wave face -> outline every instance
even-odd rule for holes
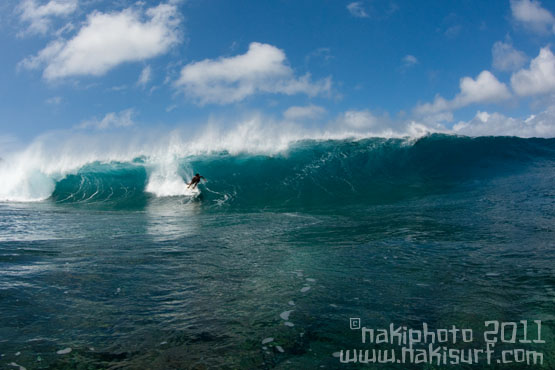
[[[147,181],[147,174],[145,168],[131,163],[116,163],[107,164],[95,163],[82,167],[76,174],[70,174],[56,183],[55,189],[50,198],[61,203],[110,203],[114,202],[123,205],[131,205],[146,201],[145,188]]]
[[[552,170],[555,163],[555,139],[525,139],[510,137],[488,137],[470,138],[436,134],[415,140],[373,138],[354,141],[350,140],[302,141],[291,144],[287,150],[274,155],[215,153],[183,157],[154,162],[143,156],[125,162],[117,161],[91,162],[65,175],[31,174],[33,186],[41,190],[43,199],[45,189],[50,189],[46,199],[60,203],[96,205],[123,208],[144,206],[151,199],[177,196],[183,201],[202,200],[203,204],[219,207],[242,207],[292,209],[299,207],[322,207],[366,203],[385,203],[449,191],[454,187],[473,183],[480,180],[517,172],[539,162]],[[199,172],[209,180],[195,191],[188,189],[185,184],[194,172]]]

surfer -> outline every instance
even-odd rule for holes
[[[204,177],[197,173],[192,179],[190,183],[188,183],[188,187],[189,189],[192,185],[194,190],[195,189],[200,181],[202,179],[206,180]]]

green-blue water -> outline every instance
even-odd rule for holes
[[[341,350],[372,347],[361,345],[360,330],[349,329],[349,318],[359,318],[367,328],[386,328],[391,323],[419,329],[425,321],[431,328],[457,327],[474,329],[477,335],[483,331],[484,321],[542,320],[542,336],[546,343],[523,346],[544,353],[544,369],[555,367],[555,139],[469,138],[435,135],[414,141],[377,139],[354,141],[306,141],[292,145],[287,152],[274,156],[217,154],[180,159],[181,168],[192,168],[208,178],[197,197],[157,197],[145,191],[150,173],[143,157],[128,163],[92,163],[58,181],[49,199],[30,203],[0,203],[0,368],[101,369],[275,368],[284,369],[354,368],[360,365],[342,364],[336,354]],[[360,366],[364,368],[411,368],[412,364],[381,365]],[[521,368],[519,364],[495,365],[490,368]],[[487,368],[483,363],[467,368]],[[478,339],[472,345],[482,347]]]

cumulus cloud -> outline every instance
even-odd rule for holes
[[[363,5],[361,1],[357,2],[353,2],[348,4],[347,7],[348,11],[354,16],[360,18],[368,18],[369,16],[367,12],[365,10]]]
[[[331,89],[331,79],[327,78],[316,82],[312,82],[309,74],[300,77],[296,77],[293,70],[288,66],[285,53],[272,45],[253,42],[245,54],[213,60],[208,59],[186,65],[181,71],[179,79],[175,82],[175,86],[180,89],[188,96],[202,104],[211,103],[226,104],[240,101],[257,93],[277,93],[289,95],[303,93],[312,96],[329,93]]]
[[[20,16],[21,21],[29,24],[26,33],[33,34],[46,34],[51,26],[52,18],[59,17],[59,18],[66,17],[77,10],[78,0],[51,0],[44,4],[40,5],[34,0],[26,0],[21,2],[17,9]]]
[[[506,42],[498,41],[493,45],[492,50],[492,54],[493,60],[492,64],[495,69],[503,71],[514,71],[520,68],[525,64],[528,59],[526,55],[523,52],[516,50],[510,42]]]
[[[499,113],[490,113],[478,111],[475,117],[471,120],[467,122],[460,122],[453,126],[454,133],[470,136],[502,136],[535,137],[542,137],[546,138],[555,137],[555,106],[553,106],[537,115],[532,115],[526,119],[518,119],[505,116]]]
[[[555,57],[549,48],[550,47],[543,47],[536,58],[532,60],[528,69],[523,69],[515,73],[511,77],[511,84],[513,89],[518,95],[525,96],[555,92]]]
[[[444,111],[455,110],[472,104],[481,103],[490,103],[497,102],[508,99],[511,95],[506,85],[502,83],[490,72],[486,70],[483,71],[474,79],[470,77],[465,77],[460,80],[460,92],[451,100],[447,100],[438,95],[435,99],[433,103],[427,103],[418,105],[415,109],[415,113],[422,115],[433,114]]]
[[[514,20],[528,29],[534,32],[545,34],[555,32],[555,17],[546,9],[542,7],[540,2],[535,0],[511,0],[511,9]]]
[[[325,108],[320,106],[312,105],[306,106],[293,106],[287,109],[283,114],[284,118],[291,120],[314,119],[323,116],[326,112]]]
[[[149,64],[148,66],[144,67],[138,79],[137,84],[139,86],[145,87],[151,79],[151,68]]]
[[[71,76],[88,75],[99,76],[104,74],[111,69],[123,63],[145,60],[166,53],[180,38],[178,27],[180,22],[177,7],[171,4],[161,4],[155,7],[149,8],[144,12],[134,8],[129,8],[120,12],[104,13],[96,11],[89,15],[85,24],[71,40],[54,40],[37,54],[22,61],[19,65],[26,68],[38,68],[44,66],[43,77],[49,80],[53,80]]]
[[[101,120],[95,119],[84,121],[75,128],[84,129],[92,128],[94,129],[103,130],[111,128],[117,128],[128,127],[134,125],[133,117],[134,113],[134,109],[127,109],[120,112],[111,112],[105,115]]]

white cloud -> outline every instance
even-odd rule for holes
[[[43,75],[48,81],[70,76],[87,75],[100,76],[121,63],[145,60],[163,54],[168,51],[171,46],[178,42],[180,37],[178,29],[180,21],[176,5],[160,4],[143,12],[137,9],[129,8],[120,12],[108,13],[94,12],[89,15],[85,24],[71,40],[58,40],[49,44],[35,56],[24,59],[19,65],[28,68],[38,68],[45,65]]]
[[[151,68],[149,64],[148,66],[144,67],[141,73],[137,82],[137,85],[140,86],[145,87],[151,79]]]
[[[83,129],[92,128],[96,129],[101,130],[112,128],[116,128],[127,127],[134,125],[133,117],[134,113],[134,109],[127,109],[118,113],[116,112],[111,112],[105,115],[103,119],[99,120],[95,119],[84,121],[75,128]]]
[[[534,32],[546,34],[546,33],[555,32],[555,17],[546,9],[542,7],[540,2],[535,0],[511,0],[511,7],[513,18],[525,27]]]
[[[57,17],[65,17],[71,14],[77,10],[78,0],[52,0],[42,5],[37,4],[37,1],[33,0],[24,0],[17,9],[20,14],[20,18],[23,22],[30,23],[26,32],[32,34],[43,34],[47,33],[51,26],[52,18]]]
[[[467,122],[460,122],[453,126],[454,133],[472,136],[502,136],[535,137],[555,137],[555,106],[553,106],[537,115],[532,115],[525,120],[507,117],[499,113],[490,113],[478,111],[475,117],[471,120]]]
[[[226,104],[240,101],[257,93],[279,93],[289,95],[303,93],[312,96],[329,93],[331,89],[331,79],[328,78],[312,83],[309,74],[296,78],[293,70],[288,66],[285,53],[272,45],[253,42],[249,45],[249,49],[245,54],[214,60],[208,59],[186,65],[181,71],[180,78],[175,82],[175,86],[183,90],[186,95],[196,100],[201,104],[211,103]]]
[[[344,113],[340,119],[342,126],[352,129],[358,129],[356,130],[365,129],[370,129],[376,126],[379,122],[377,117],[367,110],[358,111],[356,110],[349,110]]]
[[[365,10],[361,1],[357,2],[353,2],[348,4],[347,7],[348,11],[354,16],[360,18],[368,18],[369,16]]]
[[[293,106],[287,109],[283,114],[284,118],[291,120],[314,119],[320,117],[326,113],[326,111],[323,107],[314,105],[310,105],[306,106]]]
[[[475,103],[484,102],[497,102],[509,98],[510,94],[505,84],[498,81],[496,77],[489,71],[482,71],[475,80],[470,77],[464,77],[460,83],[460,93],[455,98],[455,106],[464,106]]]
[[[495,69],[503,71],[514,71],[520,68],[525,64],[528,59],[526,55],[522,52],[515,49],[510,42],[505,43],[500,40],[493,45],[492,50],[492,54],[493,60],[492,64]]]
[[[549,48],[550,47],[545,47],[540,50],[539,55],[531,61],[529,69],[523,69],[515,73],[511,77],[511,84],[513,89],[518,95],[525,96],[555,92],[555,57]]]
[[[455,110],[476,103],[490,103],[497,102],[508,99],[511,95],[506,85],[502,83],[490,72],[486,70],[482,71],[474,80],[470,77],[465,77],[460,80],[460,92],[455,96],[453,100],[447,100],[442,97],[437,95],[433,103],[427,103],[418,105],[415,109],[415,114],[424,115],[433,114],[444,111]]]
[[[409,54],[402,58],[403,66],[404,68],[408,68],[415,65],[419,63],[418,59],[414,56]]]

